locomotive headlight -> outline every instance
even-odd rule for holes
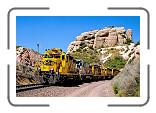
[[[54,69],[52,67],[50,70],[51,75],[52,74],[54,73]]]

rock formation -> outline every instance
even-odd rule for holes
[[[132,30],[130,29],[127,30],[123,27],[106,27],[106,28],[99,30],[95,30],[87,32],[82,33],[81,35],[76,37],[76,40],[70,43],[67,50],[67,53],[71,53],[71,52],[75,51],[80,48],[81,45],[84,44],[89,47],[96,48],[107,47],[111,47],[117,45],[122,45],[127,43],[127,39],[132,40]]]
[[[101,48],[97,50],[101,53],[101,57],[100,59],[102,63],[104,63],[110,58],[114,55],[112,54],[117,54],[122,57],[123,57],[123,59],[127,61],[127,63],[131,62],[133,59],[141,57],[140,56],[140,45],[136,45],[133,43],[129,44],[131,45],[126,45],[120,46],[122,45],[118,46],[112,47]]]
[[[41,55],[38,53],[30,49],[29,49],[22,47],[18,47],[16,50],[16,60],[18,64],[20,64],[28,66],[32,66],[32,68],[37,60],[41,60],[42,59],[42,55]]]
[[[129,63],[125,65],[125,66],[121,72],[116,76],[113,78],[113,82],[112,83],[115,94],[119,96],[140,96],[140,61],[139,57],[137,58],[136,58]]]
[[[35,62],[42,59],[42,55],[40,55],[40,54],[36,52],[31,49],[29,49],[22,47],[17,47],[16,50],[16,84],[19,85],[23,85],[37,83],[37,82],[34,78],[34,68]]]

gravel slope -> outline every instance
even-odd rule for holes
[[[69,97],[110,97],[115,96],[112,90],[112,88],[111,84],[112,80],[107,80],[103,81],[99,81],[97,82],[86,83],[79,85],[70,87],[68,86],[65,87],[61,86],[53,86],[37,89],[21,92],[18,92],[16,95],[16,96],[21,97],[35,97],[33,96],[40,97],[45,97],[49,96],[62,97],[66,96]]]

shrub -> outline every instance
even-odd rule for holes
[[[126,39],[126,44],[130,45],[132,42],[132,40],[128,39]]]
[[[21,46],[16,46],[16,49],[20,47],[23,47]]]
[[[105,67],[112,69],[118,69],[118,70],[122,68],[123,68],[126,63],[126,62],[123,58],[119,56],[116,56],[107,61],[106,62],[104,65],[105,65]]]
[[[85,43],[81,43],[80,46],[79,50],[80,49],[82,49],[86,47],[87,45]]]

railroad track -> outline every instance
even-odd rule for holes
[[[50,86],[51,85],[39,84],[32,84],[28,85],[22,85],[16,86],[16,93],[19,92],[30,90],[41,88]]]

